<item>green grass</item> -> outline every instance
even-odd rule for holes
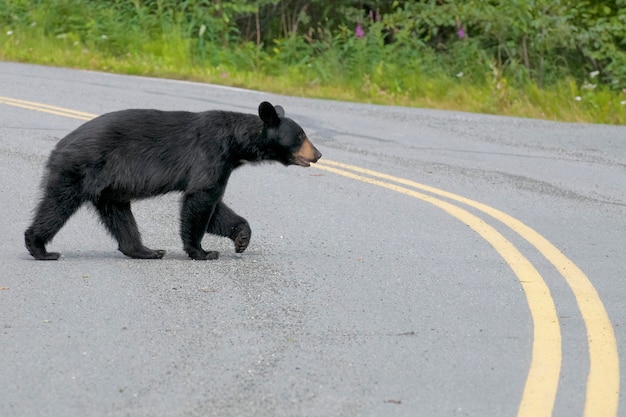
[[[373,45],[350,44],[353,50],[346,58],[331,47],[314,56],[296,41],[279,43],[268,53],[256,48],[255,44],[243,43],[238,47],[221,47],[214,44],[204,45],[201,51],[178,31],[172,30],[154,39],[142,39],[140,35],[119,41],[116,47],[106,37],[85,42],[72,32],[53,35],[38,27],[28,27],[18,30],[5,29],[0,35],[0,59],[4,60],[139,75],[189,80],[248,88],[290,95],[391,105],[398,105],[547,119],[563,121],[617,124],[626,124],[626,93],[601,86],[592,88],[591,81],[582,89],[572,79],[564,79],[542,89],[529,81],[521,87],[513,87],[510,81],[498,74],[450,74],[431,63],[419,61],[398,65],[387,55],[381,55]]]

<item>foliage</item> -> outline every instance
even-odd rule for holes
[[[529,114],[557,118],[567,109],[578,119],[593,113],[592,120],[624,123],[626,116],[626,58],[626,0],[418,0],[333,0],[182,0],[4,0],[0,2],[0,58],[91,67],[135,73],[186,77],[240,85],[262,84],[257,79],[281,79],[278,84],[304,95],[310,91],[349,91],[352,98],[377,102],[466,108],[473,101],[472,111],[523,114],[522,108],[540,109]],[[544,101],[557,99],[562,105],[546,105]]]

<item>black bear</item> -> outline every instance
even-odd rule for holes
[[[258,115],[221,111],[192,112],[133,109],[109,113],[89,121],[70,133],[57,144],[47,161],[47,173],[43,183],[43,194],[31,226],[25,232],[26,247],[32,256],[39,260],[57,260],[61,254],[46,251],[46,245],[84,202],[91,202],[96,209],[104,226],[118,242],[120,251],[131,258],[152,259],[162,258],[166,251],[149,249],[143,245],[131,208],[131,201],[177,191],[184,193],[181,211],[181,235],[185,251],[193,259],[202,260],[217,259],[219,252],[202,250],[201,242],[205,232],[227,237],[234,241],[236,252],[244,252],[252,235],[249,224],[221,201],[230,175],[234,169],[247,162],[277,161],[285,165],[309,166],[320,158],[321,154],[312,144],[301,127],[290,118],[285,117],[283,108],[263,101],[259,106]]]

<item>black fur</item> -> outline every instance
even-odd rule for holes
[[[43,195],[31,226],[25,232],[26,246],[33,257],[42,260],[57,260],[60,254],[46,251],[46,245],[84,202],[92,203],[108,231],[118,242],[120,251],[129,257],[148,259],[163,258],[165,251],[149,249],[143,245],[131,208],[131,201],[176,191],[184,193],[181,211],[181,236],[185,250],[192,259],[216,259],[219,252],[202,250],[201,241],[205,232],[227,237],[234,241],[236,252],[243,252],[249,244],[251,232],[248,222],[221,202],[231,172],[244,162],[277,161],[287,165],[296,164],[306,166],[320,158],[321,154],[311,145],[301,127],[291,119],[285,117],[282,108],[263,101],[259,107],[259,116],[225,111],[210,111],[198,113],[132,109],[105,114],[82,125],[59,142],[49,157]],[[302,153],[305,147],[310,150],[303,158]]]

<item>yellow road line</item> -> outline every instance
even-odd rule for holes
[[[509,242],[491,226],[467,211],[437,198],[386,182],[391,181],[462,203],[481,211],[504,223],[538,249],[556,268],[573,291],[587,330],[590,362],[585,403],[584,417],[617,417],[619,397],[619,360],[614,330],[599,295],[586,275],[570,260],[545,238],[518,220],[494,208],[449,192],[401,178],[351,165],[323,159],[315,167],[343,176],[396,191],[433,204],[467,224],[491,244],[516,273],[525,291],[534,325],[534,336],[531,366],[517,417],[551,415],[557,388],[561,362],[560,331],[553,300],[543,279],[529,261]],[[37,103],[0,96],[0,103],[82,120],[88,120],[98,115]],[[355,174],[354,172],[385,180],[383,181]]]
[[[469,226],[492,246],[512,269],[522,286],[525,293],[533,322],[533,342],[531,363],[517,417],[548,417],[552,415],[559,379],[562,359],[560,326],[554,302],[546,283],[532,264],[500,233],[481,219],[468,211],[443,200],[403,187],[373,178],[367,177],[329,166],[340,164],[326,160],[324,164],[317,164],[317,168],[356,180],[389,189],[421,200],[434,205]]]
[[[90,120],[98,115],[73,110],[49,105],[22,100],[5,97],[0,96],[0,103],[22,108],[44,112],[60,116],[85,120]]]
[[[560,273],[573,292],[586,327],[590,362],[587,384],[584,417],[616,417],[618,412],[620,384],[619,356],[613,327],[600,297],[590,280],[576,265],[543,236],[520,221],[505,213],[489,206],[455,194],[409,180],[355,166],[322,159],[320,163],[390,181],[418,189],[465,204],[489,215],[506,225],[535,247]]]

